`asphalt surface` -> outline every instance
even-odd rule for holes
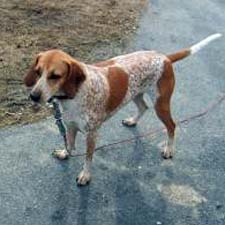
[[[152,138],[148,138],[96,152],[93,165],[93,179],[89,186],[81,188],[76,187],[75,179],[81,168],[83,161],[82,157],[73,158],[68,161],[60,162],[51,157],[52,150],[62,147],[62,140],[51,118],[36,124],[4,129],[0,130],[0,225],[54,225],[58,224],[69,225],[85,225],[94,224],[115,225],[144,225],[159,224],[187,225],[225,224],[225,101],[221,105],[202,118],[181,126],[177,130],[176,154],[173,160],[163,160],[160,156],[160,151],[166,136],[162,133]],[[139,49],[155,49],[165,52],[172,52],[176,50],[193,44],[212,33],[219,32],[225,34],[224,24],[225,20],[225,2],[221,0],[160,1],[152,0],[147,9],[144,10],[137,35],[130,41],[127,52]],[[175,65],[177,82],[172,104],[174,119],[178,120],[200,111],[225,92],[224,56],[225,48],[224,37],[195,55]],[[151,109],[136,128],[129,129],[121,126],[121,120],[136,110],[131,103],[101,127],[99,145],[140,134],[162,126]],[[84,139],[81,135],[76,146],[79,152],[83,152],[85,147],[83,143]]]

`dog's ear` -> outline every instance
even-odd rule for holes
[[[72,99],[73,98],[74,98],[81,84],[85,81],[86,77],[83,70],[79,64],[80,63],[74,62],[67,62],[68,67],[68,71],[63,84],[62,88],[64,92],[67,96],[68,97]]]
[[[34,86],[38,78],[38,74],[36,70],[35,69],[39,59],[41,55],[39,53],[38,57],[37,55],[33,63],[29,69],[28,73],[25,75],[23,79],[24,83],[27,87],[31,87]]]

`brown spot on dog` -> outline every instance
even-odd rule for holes
[[[85,74],[84,74],[83,70],[80,65],[76,62],[72,62],[68,63],[68,72],[64,82],[62,86],[63,91],[64,91],[67,96],[68,97],[72,99],[73,98],[74,98],[80,86],[84,81],[86,78]]]
[[[128,88],[128,76],[126,72],[122,69],[118,67],[109,67],[107,79],[108,79],[109,87],[109,97],[107,103],[106,110],[109,112],[111,112],[117,108],[122,102],[127,92]]]
[[[93,64],[94,66],[101,67],[113,66],[115,63],[115,61],[113,60],[107,60],[105,61],[101,61]]]
[[[173,138],[174,137],[175,125],[171,115],[170,104],[171,97],[174,89],[175,83],[174,71],[173,70],[172,64],[169,59],[166,59],[164,63],[164,71],[162,75],[157,84],[159,96],[156,101],[155,106],[156,113],[159,118],[165,125],[167,129],[169,137]]]

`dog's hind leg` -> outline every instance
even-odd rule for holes
[[[135,104],[136,105],[138,110],[137,115],[134,116],[126,119],[122,120],[122,123],[123,125],[131,127],[131,126],[135,126],[139,120],[143,115],[148,108],[148,107],[143,97],[143,93],[139,94],[133,99],[133,100]]]
[[[172,158],[174,150],[174,145],[175,127],[176,127],[174,122],[171,116],[170,105],[170,101],[174,88],[175,82],[173,69],[171,64],[170,61],[165,61],[165,65],[164,72],[159,80],[157,84],[158,94],[158,95],[155,102],[155,109],[156,113],[159,118],[164,124],[166,126],[168,137],[167,144],[165,148],[162,152],[162,156],[167,159]]]

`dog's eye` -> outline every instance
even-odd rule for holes
[[[53,73],[52,73],[50,77],[49,78],[49,79],[54,80],[60,79],[61,78],[60,75]]]

